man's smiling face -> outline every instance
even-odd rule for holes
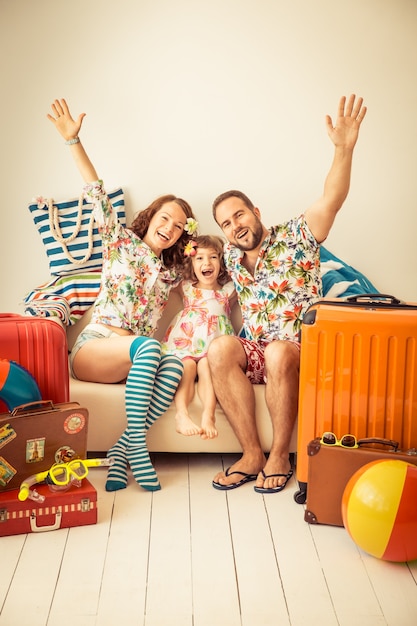
[[[230,243],[243,251],[250,251],[255,249],[260,245],[264,238],[264,229],[260,219],[260,211],[255,207],[251,211],[239,197],[231,196],[219,204],[216,209],[216,220]]]

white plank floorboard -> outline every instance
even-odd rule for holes
[[[32,626],[43,626],[47,623],[50,607],[52,603],[59,574],[63,555],[70,530],[65,529],[53,532],[28,535],[16,566],[16,568],[0,617],[0,626],[25,626],[29,621]],[[5,537],[0,541],[7,541],[13,538]]]
[[[13,580],[14,573],[26,540],[26,535],[19,535],[15,536],[9,536],[0,538],[0,551],[1,565],[0,588],[0,614],[11,584]]]
[[[290,623],[294,626],[303,626],[307,624],[320,624],[320,626],[335,626],[338,622],[323,570],[322,564],[311,534],[310,526],[304,520],[304,508],[294,502],[293,495],[297,488],[296,478],[292,478],[284,491],[278,494],[268,494],[263,496],[279,565],[286,599],[290,617]]]
[[[162,457],[155,464],[163,489],[154,494],[152,506],[152,518],[150,539],[145,626],[172,626],[177,625],[192,626],[192,594],[191,573],[189,495],[188,458],[185,456],[173,463],[171,457]]]
[[[78,624],[87,626],[94,625],[96,616],[105,561],[111,517],[113,494],[107,494],[101,487],[98,511],[98,524],[71,528],[68,537],[63,558],[48,622],[48,626],[62,626],[70,613]],[[102,470],[95,470],[90,473],[92,483],[98,488],[103,484],[106,472]]]
[[[408,567],[417,585],[417,560],[414,561],[409,563],[408,562]]]
[[[369,626],[374,626],[386,624],[377,598],[376,597],[358,549],[352,542],[344,528],[313,525],[311,531],[322,565],[327,584],[338,619],[338,623],[342,626]]]
[[[408,565],[404,563],[395,563],[383,562],[369,555],[362,553],[362,558],[372,585],[381,607],[384,617],[388,624],[394,624],[397,626],[415,626],[417,623],[417,592],[416,581],[410,574],[410,569]],[[413,567],[417,564],[416,560]]]
[[[114,503],[112,511],[112,520],[108,539],[108,543],[99,602],[96,626],[135,626],[143,623],[145,612],[146,590],[148,569],[150,528],[153,495],[139,488],[131,477],[127,488],[114,494]]]
[[[236,455],[169,455],[155,455],[155,463],[163,489],[152,494],[141,489],[130,476],[128,488],[111,494],[104,490],[106,470],[92,470],[89,477],[98,491],[98,524],[50,532],[0,538],[0,626],[195,626],[352,626],[415,626],[417,622],[417,561],[406,564],[388,563],[366,554],[356,546],[343,528],[309,525],[304,520],[304,508],[293,501],[297,481],[293,478],[285,491],[279,494],[262,496],[254,492],[252,483],[226,493],[214,490],[210,483],[216,472],[234,462]]]
[[[221,625],[227,616],[227,626],[241,626],[240,614],[239,594],[226,498],[210,486],[214,475],[223,469],[219,455],[190,455],[190,499],[193,600],[194,612],[194,626],[206,626]]]
[[[254,491],[252,482],[234,490],[227,492],[227,497],[231,523],[232,539],[235,556],[242,615],[242,626],[250,626],[255,623],[261,626],[274,626],[278,624],[283,626],[290,624],[280,570],[262,496]]]

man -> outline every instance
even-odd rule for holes
[[[262,493],[274,493],[283,490],[292,474],[289,458],[289,445],[297,414],[300,353],[300,329],[304,311],[321,296],[320,243],[326,239],[336,216],[347,196],[349,190],[353,152],[366,109],[361,98],[351,95],[349,99],[341,97],[335,127],[330,116],[326,116],[327,132],[335,147],[333,162],[325,182],[323,195],[300,216],[278,226],[267,229],[262,223],[259,209],[240,191],[229,191],[218,197],[213,204],[213,215],[229,242],[225,247],[225,262],[234,282],[242,311],[245,338],[226,336],[219,337],[211,344],[208,355],[216,395],[242,447],[242,456],[233,466],[215,476],[212,486],[222,490],[233,489],[249,481],[255,481],[255,491]],[[265,382],[265,396],[273,427],[273,440],[267,461],[261,447],[255,421],[255,400],[252,384]]]

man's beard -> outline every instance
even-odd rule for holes
[[[235,234],[234,245],[243,251],[249,251],[253,250],[259,246],[263,239],[263,230],[262,223],[257,219],[253,228],[248,228],[248,232],[246,236],[248,239],[245,241],[239,241]]]

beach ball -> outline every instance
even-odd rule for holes
[[[344,526],[355,543],[366,552],[383,560],[399,562],[411,561],[417,559],[417,466],[400,460],[392,459],[388,460],[379,460],[366,464],[351,477],[345,488],[342,499],[342,514]]]
[[[24,404],[37,401],[42,399],[39,388],[33,376],[21,365],[13,361],[6,359],[0,359],[0,398],[5,404],[8,410],[11,411],[18,406]]]

